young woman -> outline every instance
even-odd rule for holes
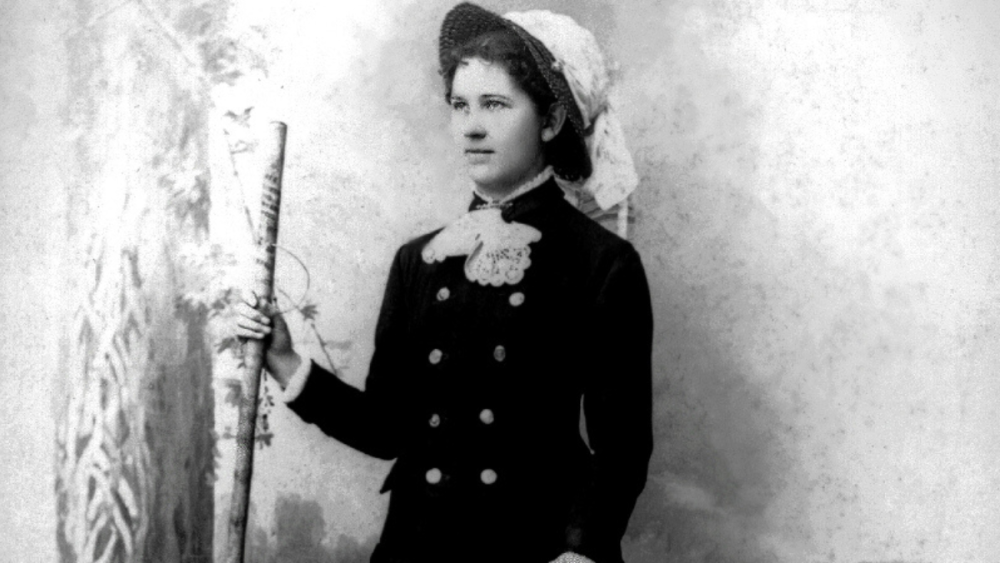
[[[586,217],[568,202],[560,183],[588,191],[606,208],[623,199],[637,182],[613,108],[607,102],[608,74],[593,36],[567,17],[540,10],[500,16],[472,4],[460,4],[446,15],[440,35],[440,60],[455,141],[463,153],[474,189],[470,212],[444,228],[416,238],[400,247],[392,264],[375,335],[375,349],[363,392],[296,354],[282,317],[263,314],[250,303],[241,306],[240,337],[271,339],[266,366],[284,388],[289,408],[334,438],[371,456],[396,460],[381,491],[391,491],[388,515],[372,563],[516,562],[521,563],[622,562],[620,543],[636,499],[644,486],[651,449],[651,308],[647,281],[638,255],[630,244]],[[581,399],[586,422],[587,442],[580,434]]]

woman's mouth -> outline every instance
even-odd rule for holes
[[[474,163],[478,163],[485,162],[493,154],[493,150],[481,149],[466,149],[465,154],[469,162]]]

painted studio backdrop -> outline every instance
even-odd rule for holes
[[[1000,11],[992,0],[629,0],[485,2],[496,11],[537,7],[568,13],[594,32],[617,67],[618,102],[641,179],[629,235],[644,260],[655,300],[655,451],[624,545],[630,563],[717,562],[759,563],[992,562],[1000,560],[1000,343],[1000,194]],[[451,1],[380,0],[348,8],[320,2],[229,2],[225,0],[7,0],[0,4],[0,233],[3,239],[0,454],[0,562],[208,562],[222,553],[232,478],[236,416],[234,382],[240,360],[223,330],[234,289],[241,286],[260,189],[254,170],[255,125],[278,118],[289,125],[276,283],[301,349],[354,384],[363,384],[385,277],[396,246],[461,214],[470,194],[447,133],[447,112],[436,70],[436,30]],[[287,412],[272,381],[264,382],[248,540],[249,562],[367,562],[388,501],[377,492],[388,465],[341,446]]]

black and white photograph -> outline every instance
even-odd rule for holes
[[[0,7],[0,305],[0,366],[0,563],[997,563],[1000,551],[1000,8],[990,0],[357,0],[2,0]]]

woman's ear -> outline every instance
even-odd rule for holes
[[[552,104],[544,119],[543,126],[541,132],[541,138],[544,143],[552,140],[557,136],[564,124],[567,116],[566,108],[562,104],[557,102]]]

